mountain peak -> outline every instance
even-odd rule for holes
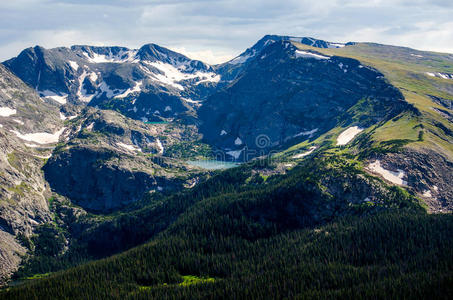
[[[241,54],[235,58],[226,63],[229,64],[239,64],[247,62],[251,58],[255,56],[259,53],[266,47],[272,43],[280,41],[285,42],[297,42],[306,45],[318,48],[341,48],[348,44],[330,42],[310,37],[280,36],[282,35],[266,35],[262,38],[250,48],[249,48]]]
[[[173,51],[167,48],[165,48],[153,43],[149,43],[144,45],[139,49],[137,54],[141,60],[156,61],[160,61],[164,62],[171,63],[175,61],[190,61],[189,58],[179,53]]]

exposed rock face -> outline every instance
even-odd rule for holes
[[[353,123],[365,127],[396,115],[406,108],[407,104],[399,91],[388,83],[378,71],[361,66],[357,60],[335,57],[326,57],[312,52],[302,53],[289,42],[277,41],[266,47],[252,59],[236,81],[226,88],[208,98],[199,111],[199,117],[202,121],[201,131],[207,142],[223,149],[239,151],[245,147],[254,150],[276,147],[296,138],[305,138],[318,136],[342,123]],[[264,144],[258,144],[257,138],[261,135],[265,135],[267,139]],[[354,106],[354,111],[348,111]]]
[[[143,167],[132,159],[124,159],[113,152],[103,149],[94,149],[78,147],[74,147],[69,150],[59,153],[53,156],[44,167],[46,179],[50,182],[53,189],[58,193],[67,197],[77,204],[89,210],[100,211],[110,211],[134,202],[141,199],[144,193],[152,189],[156,190],[160,187],[169,190],[176,184],[162,178],[154,177],[151,172],[151,168],[141,171],[134,171],[135,167]]]
[[[429,207],[430,211],[436,213],[453,211],[453,187],[451,183],[453,180],[453,162],[447,158],[432,150],[428,149],[423,149],[411,150],[410,148],[398,153],[389,153],[379,158],[382,162],[383,166],[391,170],[401,169],[405,174],[404,179],[407,183],[407,187],[417,193],[419,197],[423,199]]]
[[[0,287],[4,284],[7,278],[9,278],[16,269],[19,264],[21,260],[21,256],[25,254],[25,250],[17,241],[13,235],[6,232],[0,229]]]
[[[47,201],[49,194],[48,186],[42,174],[41,168],[53,148],[52,144],[44,145],[22,139],[32,133],[52,133],[60,129],[63,125],[60,119],[58,107],[51,102],[45,102],[32,90],[0,64],[0,107],[9,109],[10,113],[0,116],[0,241],[0,263],[1,267],[0,282],[17,267],[20,260],[18,255],[25,253],[23,249],[15,238],[18,234],[29,235],[37,225],[45,223],[51,219]]]
[[[146,192],[169,192],[183,188],[184,183],[196,173],[189,170],[182,163],[168,159],[163,155],[167,146],[182,139],[181,134],[183,129],[177,127],[171,130],[167,129],[168,124],[148,125],[138,121],[132,120],[116,112],[110,111],[100,111],[93,108],[85,108],[80,112],[78,117],[67,123],[69,134],[67,143],[59,147],[43,168],[46,179],[54,191],[68,198],[85,209],[98,212],[108,212],[125,206],[141,199]],[[166,131],[165,141],[159,140]]]

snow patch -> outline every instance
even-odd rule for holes
[[[434,73],[430,72],[426,72],[426,73],[428,76],[440,78],[445,79],[451,79],[449,80],[453,79],[453,74],[443,73],[438,72]]]
[[[182,72],[181,72],[173,66],[169,64],[167,64],[160,62],[155,62],[151,63],[146,63],[153,66],[163,72],[164,74],[153,74],[152,76],[157,80],[163,83],[174,87],[180,90],[184,90],[184,87],[182,85],[175,83],[182,80],[183,80],[184,76]]]
[[[421,55],[414,54],[410,54],[411,56],[419,58],[423,58],[423,56]]]
[[[102,81],[99,87],[101,91],[101,95],[103,93],[105,93],[107,98],[112,98],[117,95],[122,93],[122,91],[117,90],[113,90],[109,87],[105,81]]]
[[[54,92],[49,90],[44,90],[46,91],[39,91],[40,96],[42,97],[49,98],[61,104],[66,104],[68,95],[68,94],[61,93],[63,94],[58,94]]]
[[[126,91],[121,94],[116,96],[115,98],[124,98],[128,96],[129,94],[141,92],[141,88],[143,84],[143,81],[138,81],[140,82],[136,82],[135,86],[132,88],[127,89]]]
[[[159,154],[163,154],[164,152],[164,148],[160,140],[157,138],[156,141],[157,146],[159,150],[158,152]]]
[[[310,147],[308,151],[303,153],[298,154],[293,156],[294,159],[297,159],[302,158],[311,154],[316,148],[316,146],[311,146],[313,147]]]
[[[95,72],[91,72],[89,75],[90,79],[94,82],[96,82],[98,78],[98,76]]]
[[[45,156],[35,155],[34,156],[41,159],[48,159],[52,156],[52,152],[51,154]]]
[[[370,170],[380,175],[387,180],[395,184],[400,185],[407,185],[407,182],[403,180],[405,174],[404,170],[397,169],[396,173],[395,171],[388,170],[382,167],[380,162],[381,161],[377,160],[373,163],[370,163],[368,167]]]
[[[75,71],[77,71],[79,67],[78,63],[74,61],[69,61],[69,64],[71,68]]]
[[[88,131],[92,131],[95,123],[93,122],[89,124],[86,128]]]
[[[237,57],[233,59],[228,62],[229,64],[233,64],[233,65],[245,63],[248,60],[256,55],[256,50],[254,50],[249,54],[244,54]]]
[[[295,53],[296,58],[313,58],[319,60],[323,60],[330,59],[330,57],[305,51],[300,50],[296,50]]]
[[[24,125],[24,122],[18,119],[13,119],[13,121],[21,125]]]
[[[90,94],[92,95],[87,94],[87,92],[83,87],[83,83],[88,75],[92,81],[96,81],[97,80],[97,76],[94,72],[89,74],[84,70],[82,74],[80,76],[78,82],[79,80],[79,85],[77,93],[77,95],[80,101],[85,102],[90,102],[92,99],[96,94]]]
[[[341,48],[345,47],[345,44],[341,43],[328,43],[328,48]]]
[[[345,145],[351,141],[354,137],[362,131],[363,131],[363,129],[358,127],[359,126],[352,126],[341,133],[337,138],[337,145]]]
[[[231,156],[235,159],[238,159],[243,151],[244,151],[244,149],[240,149],[242,150],[229,151],[225,153]]]
[[[65,119],[71,120],[77,117],[77,115],[72,116],[68,116],[68,117],[63,114],[61,111],[59,114],[61,120],[64,120],[62,121],[67,120]]]
[[[8,117],[17,113],[16,109],[12,109],[8,107],[0,107],[0,116],[3,117]]]
[[[178,66],[175,66],[167,63],[159,62],[150,62],[146,61],[145,64],[153,67],[159,70],[162,74],[157,74],[152,72],[148,69],[142,67],[142,71],[143,70],[156,80],[160,82],[174,87],[180,90],[184,90],[184,88],[179,82],[186,80],[197,80],[195,86],[203,82],[212,82],[216,83],[220,81],[220,75],[212,72],[204,72],[198,71],[194,73],[187,73],[181,72],[186,69],[186,65],[182,64]]]
[[[141,152],[141,149],[135,146],[136,145],[125,144],[121,142],[117,142],[116,145],[124,149],[131,151],[137,151]]]
[[[24,143],[24,145],[30,148],[37,148],[40,146],[32,144]]]
[[[200,101],[194,100],[187,98],[185,98],[181,97],[182,100],[189,103],[194,104],[199,104],[202,102]]]
[[[297,134],[292,137],[296,137],[309,135],[308,136],[311,138],[315,132],[316,133],[319,129],[320,128],[315,128],[315,129],[307,131],[304,131]]]
[[[95,53],[93,51],[92,53],[84,52],[85,57],[87,58],[89,62],[94,63],[121,63],[130,62],[132,63],[140,61],[136,58],[137,50],[121,50],[117,54],[113,54],[110,50],[107,55]]]
[[[220,75],[217,75],[213,73],[204,73],[206,74],[210,74],[208,75],[200,77],[203,79],[199,81],[194,85],[199,85],[201,83],[210,82],[214,83],[218,83],[220,81],[221,77]]]
[[[57,143],[59,140],[60,135],[63,133],[66,128],[67,127],[63,127],[63,128],[53,134],[44,132],[21,134],[20,132],[13,130],[9,130],[13,133],[19,138],[26,141],[33,142],[39,144],[46,144]]]

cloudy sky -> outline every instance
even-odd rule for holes
[[[412,47],[418,49],[453,53],[453,0],[447,0],[232,0],[85,0],[0,0],[0,60],[11,58],[24,48],[36,45],[47,47],[68,46],[75,44],[138,46],[153,42],[210,63],[218,63],[232,58],[254,43],[265,34],[275,34],[301,36],[310,36],[335,42],[368,41]]]

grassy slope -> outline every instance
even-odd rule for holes
[[[428,76],[425,72],[442,72],[453,73],[453,60],[452,55],[418,51],[406,48],[364,43],[337,49],[321,49],[294,43],[301,49],[307,49],[326,54],[352,58],[359,60],[362,64],[373,67],[383,73],[386,78],[396,87],[400,89],[407,101],[415,106],[423,114],[419,116],[405,116],[397,120],[390,120],[375,130],[372,137],[375,142],[379,142],[398,139],[409,139],[413,141],[406,147],[433,149],[453,160],[453,138],[445,134],[435,123],[440,123],[449,129],[453,131],[453,124],[438,114],[433,108],[446,109],[431,100],[430,95],[453,100],[453,80],[440,79]],[[425,129],[423,141],[418,141],[419,130],[418,124],[422,124]],[[410,54],[423,55],[422,59]]]

